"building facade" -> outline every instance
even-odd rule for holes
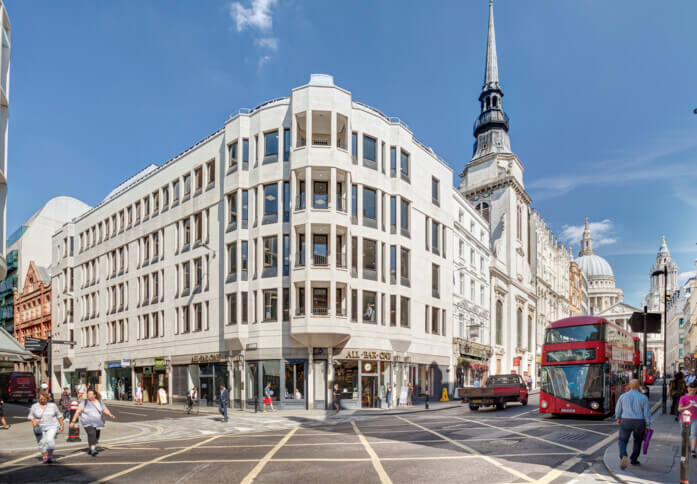
[[[14,295],[14,338],[20,343],[24,345],[27,337],[46,339],[51,332],[51,289],[49,272],[47,268],[37,266],[30,261],[22,290]],[[43,352],[35,354],[37,361],[20,363],[15,367],[20,371],[28,371],[34,373],[38,383],[47,381],[48,369],[47,353]]]
[[[34,263],[36,267],[46,268],[49,272],[52,261],[52,242],[50,236],[64,224],[88,210],[89,206],[72,197],[60,196],[50,200],[11,235],[7,241],[8,258],[6,277],[0,285],[0,322],[8,331],[12,331],[12,327],[15,320],[14,313],[14,292],[21,291],[25,284],[25,279],[29,272],[30,264]]]
[[[490,2],[487,46],[484,83],[479,97],[480,113],[474,125],[474,153],[461,175],[460,193],[471,202],[489,225],[492,257],[490,264],[491,279],[492,343],[494,351],[491,362],[491,371],[495,374],[517,372],[536,380],[535,367],[536,294],[534,273],[532,269],[533,252],[531,247],[530,200],[523,183],[523,165],[511,149],[508,132],[509,120],[502,107],[503,92],[499,80],[493,12],[493,6]]]
[[[8,147],[9,109],[10,85],[10,58],[12,38],[12,33],[8,14],[4,2],[0,0],[0,17],[2,24],[2,34],[0,53],[0,240],[5,241],[7,237],[6,224],[6,209],[8,185],[8,163],[7,159]],[[0,279],[5,279],[7,272],[7,248],[6,244],[0,244]]]
[[[453,215],[452,246],[451,257],[453,257],[453,327],[452,331],[453,351],[452,371],[456,374],[453,383],[455,387],[471,386],[476,379],[484,380],[489,372],[489,365],[492,354],[491,339],[490,297],[490,266],[489,225],[468,201],[456,190],[451,188],[451,195],[453,199]]]
[[[571,258],[569,266],[569,316],[575,316],[584,315],[583,308],[583,273],[578,265],[578,263]],[[571,254],[571,248],[570,250],[570,256]]]
[[[177,400],[196,384],[207,404],[216,400],[215,389],[221,381],[231,386],[231,399],[236,408],[258,405],[267,384],[273,388],[275,404],[283,408],[324,408],[331,404],[331,385],[339,384],[344,407],[372,407],[385,405],[385,385],[392,384],[398,397],[407,382],[435,397],[448,382],[452,353],[451,237],[453,202],[450,192],[451,169],[430,150],[419,142],[403,123],[359,102],[325,75],[313,75],[309,84],[294,89],[288,97],[274,100],[230,118],[221,129],[161,166],[152,165],[118,187],[100,205],[60,229],[53,237],[53,297],[55,334],[78,341],[76,348],[57,347],[54,368],[58,382],[88,381],[110,397],[120,379],[129,394],[134,382],[142,383],[146,399],[154,402],[161,389]]]
[[[688,302],[696,279],[693,277],[683,283],[676,292],[674,292],[668,303],[667,312],[666,341],[667,355],[667,372],[671,374],[691,366],[684,364],[684,358],[689,355],[689,348],[686,349],[688,337],[688,327],[689,317]]]

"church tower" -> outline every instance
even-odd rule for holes
[[[649,293],[646,297],[645,303],[648,307],[650,311],[663,312],[664,300],[663,302],[664,292],[664,274],[651,275],[657,271],[663,271],[666,266],[668,268],[667,287],[667,293],[669,297],[678,289],[677,277],[678,273],[678,266],[672,259],[666,243],[665,236],[662,236],[661,245],[657,254],[655,262],[650,271],[650,281],[651,284]]]
[[[581,249],[579,253],[579,257],[590,255],[594,255],[593,251],[593,247],[591,234],[589,226],[589,220],[587,216],[585,219],[585,224],[582,241],[581,242]]]
[[[509,119],[503,110],[503,91],[500,85],[494,19],[493,4],[490,0],[484,81],[478,100],[480,111],[474,125],[474,153],[461,175],[460,191],[489,224],[492,253],[491,271],[492,345],[494,352],[490,367],[493,374],[516,372],[525,376],[530,375],[536,380],[536,350],[543,331],[539,328],[546,323],[537,319],[534,265],[536,238],[531,234],[530,199],[523,186],[523,166],[511,149],[509,135]]]

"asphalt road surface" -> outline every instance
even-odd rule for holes
[[[180,440],[126,443],[105,446],[96,458],[81,451],[57,449],[58,463],[50,465],[41,464],[36,453],[0,453],[0,482],[68,482],[72,483],[103,482],[183,483],[187,482],[302,483],[339,483],[506,482],[596,482],[601,479],[588,479],[589,470],[598,469],[604,447],[615,442],[616,424],[610,419],[551,418],[539,415],[535,396],[527,407],[511,406],[506,410],[470,412],[467,407],[430,412],[381,416],[363,421],[252,433],[216,435]],[[139,409],[124,409],[140,413]]]

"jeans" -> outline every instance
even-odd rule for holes
[[[43,433],[39,435],[35,435],[37,442],[42,453],[55,449],[55,438],[58,428],[56,427],[41,427]]]
[[[387,408],[391,408],[391,404],[392,396],[391,392],[387,392],[386,395],[386,404]]]
[[[677,410],[680,397],[681,396],[677,396],[672,398],[672,402],[670,412],[671,415],[678,415],[678,411]]]
[[[70,422],[71,416],[71,411],[69,410],[67,410],[63,412],[63,417],[65,423],[66,421],[66,425]]]
[[[619,434],[619,442],[620,458],[627,456],[627,446],[630,436],[633,435],[633,450],[630,459],[633,462],[637,461],[639,456],[643,439],[643,435],[646,427],[644,419],[621,419]]]
[[[89,427],[84,427],[85,432],[86,431],[88,438],[88,444],[91,448],[92,447],[96,446],[99,440],[100,436],[100,429],[95,428],[97,427],[87,426]]]
[[[226,403],[221,402],[219,408],[219,412],[223,417],[224,420],[228,420],[227,412],[228,406],[228,404]]]

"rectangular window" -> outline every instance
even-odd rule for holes
[[[288,181],[284,181],[283,184],[283,222],[289,222],[290,218],[290,184]]]
[[[248,292],[244,291],[246,292],[241,292],[241,323],[244,324],[248,324],[249,319],[248,310]]]
[[[300,233],[298,236],[298,250],[296,255],[297,257],[296,266],[305,266],[305,234]]]
[[[351,320],[355,322],[358,320],[358,292],[356,289],[352,289],[351,294]]]
[[[439,190],[439,180],[435,178],[432,178],[432,203],[439,206],[440,205]]]
[[[396,177],[397,175],[397,152],[396,147],[392,146],[391,145],[390,152],[390,176],[392,177]]]
[[[313,288],[312,293],[312,315],[328,315],[328,288]]]
[[[396,316],[397,296],[395,295],[390,295],[390,326],[392,327],[396,327]]]
[[[176,180],[172,182],[173,203],[177,203],[179,200],[179,182],[180,181]],[[139,207],[136,207],[136,215],[138,221],[139,219]]]
[[[198,258],[194,260],[194,267],[195,283],[194,285],[196,289],[201,289],[203,282],[203,258]]]
[[[278,131],[275,131],[264,134],[264,158],[263,163],[269,163],[274,162],[278,160]]]
[[[237,219],[238,215],[237,210],[238,212],[237,205],[237,193],[236,191],[227,196],[228,202],[228,224],[233,231],[237,228]]]
[[[409,298],[400,295],[400,326],[406,328],[410,327],[410,302]]]
[[[209,185],[211,185],[215,183],[215,160],[212,160],[207,163],[208,186]]]
[[[352,132],[352,159],[354,164],[358,163],[357,162],[358,148],[358,136],[357,132]]]
[[[194,214],[194,220],[195,238],[195,242],[198,243],[202,242],[203,238],[203,218],[202,213]]]
[[[315,266],[328,266],[329,261],[328,256],[329,252],[328,243],[328,236],[325,234],[313,234],[312,246],[313,264]]]
[[[409,255],[409,250],[403,247],[400,247],[400,266],[401,284],[408,287],[410,284],[409,269],[409,265],[410,260]]]
[[[397,249],[396,245],[390,245],[390,284],[397,284]]]
[[[397,222],[397,200],[395,196],[390,196],[390,230],[392,234],[396,234]]]
[[[249,140],[245,137],[242,142],[242,170],[248,170],[249,168]]]
[[[401,150],[400,162],[401,178],[409,183],[410,169],[409,171],[410,165],[409,154],[403,150]]]
[[[439,316],[439,309],[434,307],[432,308],[431,323],[431,332],[434,334],[438,334],[440,333],[439,328],[440,321]]]
[[[276,288],[271,290],[263,290],[264,304],[264,321],[277,321],[277,302],[278,296]]]
[[[351,188],[351,192],[352,210],[351,215],[352,213],[352,221],[354,224],[357,223],[358,217],[358,199],[357,201],[358,188],[356,184],[353,184]]]
[[[248,191],[246,190],[242,190],[242,203],[241,201],[242,209],[242,227],[243,229],[248,227]]]
[[[201,303],[195,303],[194,306],[194,331],[201,331],[203,328],[203,309]]]
[[[228,313],[227,324],[232,325],[237,324],[237,293],[231,293],[233,294],[228,294],[227,298],[228,306]]]
[[[275,183],[264,186],[264,215],[262,224],[277,223],[278,201],[278,184]]]
[[[386,172],[386,145],[384,141],[383,141],[381,145],[381,157],[382,173],[385,174]]]
[[[194,172],[195,178],[195,189],[197,192],[203,189],[203,168],[201,167],[197,167],[199,168],[195,168]]]
[[[329,196],[328,187],[328,182],[313,181],[313,195],[313,208],[324,209],[328,209],[328,200]]]
[[[377,205],[376,190],[371,188],[363,187],[363,224],[370,227],[377,228]]]
[[[377,140],[374,138],[363,134],[363,165],[377,170]]]
[[[255,168],[258,164],[259,148],[259,136],[255,134],[254,139],[254,150],[253,154],[254,164]],[[254,322],[257,322],[256,316]]]
[[[168,207],[169,205],[169,190],[167,186],[166,186],[162,188],[163,205],[163,209]],[[128,224],[130,227],[131,223],[131,213],[130,206],[127,210],[127,214]]]
[[[231,170],[233,172],[237,170],[238,166],[238,160],[237,141],[236,141],[229,146],[229,166]]]
[[[290,158],[291,130],[288,128],[284,128],[283,151],[283,161],[288,162]]]
[[[438,298],[440,297],[439,289],[440,285],[439,276],[439,266],[435,264],[432,264],[432,296]]]
[[[358,246],[357,237],[351,237],[351,260],[352,276],[357,278],[358,274]]]
[[[401,230],[401,234],[406,237],[410,237],[409,226],[409,209],[410,205],[408,201],[401,199],[400,204],[400,212]]]
[[[190,289],[190,263],[187,261],[182,264],[183,281],[182,282],[183,291],[186,292]]]
[[[283,234],[283,276],[289,276],[290,258],[290,234]]]
[[[363,239],[363,278],[371,280],[377,280],[377,242],[373,240]]]
[[[297,305],[297,314],[300,315],[304,315],[305,313],[305,292],[304,287],[299,287],[297,292],[298,296]]]
[[[263,237],[263,248],[264,252],[263,256],[264,266],[262,277],[275,277],[277,274],[277,236]]]
[[[227,245],[228,267],[228,277],[232,278],[232,280],[236,280],[237,272],[237,242],[233,242]]]
[[[432,252],[437,255],[440,255],[439,248],[440,245],[439,240],[439,236],[440,232],[439,225],[441,225],[433,220],[431,228],[432,235],[431,246]]]
[[[191,175],[187,174],[183,176],[184,192],[184,194],[183,194],[185,198],[189,196],[190,196],[191,190]]]
[[[282,292],[283,296],[282,304],[283,306],[283,321],[289,321],[290,319],[289,315],[290,311],[290,288],[283,288]]]
[[[363,301],[363,322],[368,323],[377,323],[377,293],[370,291],[362,291]]]
[[[248,264],[248,241],[244,240],[241,243],[241,270],[243,274],[242,280],[246,280],[247,273],[249,269]]]

